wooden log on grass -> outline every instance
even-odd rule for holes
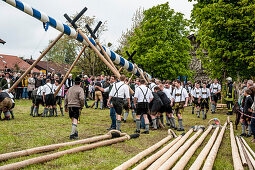
[[[233,126],[232,122],[230,122],[230,134],[231,144],[232,152],[232,156],[234,167],[235,170],[242,170],[244,169],[242,165],[241,159],[238,151],[237,145],[235,139],[234,133]]]
[[[194,128],[191,128],[180,140],[165,153],[151,165],[148,169],[149,170],[153,170],[157,169],[170,157],[177,151],[179,147],[181,147],[183,143],[187,140],[190,135],[194,130]]]
[[[142,170],[146,168],[159,158],[161,156],[165,153],[174,145],[181,139],[183,135],[180,135],[176,138],[170,143],[164,147],[156,153],[151,156],[142,162],[134,168],[132,169],[135,170]]]
[[[90,138],[73,141],[64,143],[54,144],[45,146],[37,147],[20,151],[7,153],[3,154],[0,154],[0,161],[4,161],[13,158],[18,158],[16,157],[26,156],[39,153],[46,152],[58,149],[62,147],[77,145],[82,144],[86,144],[96,142],[102,140],[109,139],[113,137],[113,134],[111,133],[117,133],[121,135],[119,136],[124,136],[127,134],[123,133],[118,132],[120,131],[114,130],[112,130],[107,133],[107,134]]]
[[[249,158],[249,157],[245,149],[245,146],[242,141],[239,137],[237,137],[239,142],[240,142],[242,150],[243,150],[244,155],[247,162],[247,163],[249,170],[254,170],[253,166],[250,159]]]
[[[176,164],[173,168],[172,170],[179,170],[184,169],[187,164],[197,149],[202,143],[207,136],[211,131],[213,127],[211,124],[208,128],[201,136],[187,151],[182,157]]]
[[[252,152],[254,151],[250,150],[252,151],[250,154],[249,149],[250,148],[246,142],[242,137],[239,137],[243,140],[240,140],[244,147],[244,149],[254,169],[255,167],[255,161],[253,155],[252,157]]]
[[[217,138],[208,156],[203,167],[203,170],[209,170],[213,168],[213,166],[215,159],[217,155],[218,150],[220,146],[227,124],[227,121],[222,128],[220,133]]]
[[[142,159],[156,150],[167,142],[173,138],[173,136],[176,136],[174,132],[170,129],[169,128],[168,134],[169,135],[157,143],[153,145],[145,150],[141,152],[135,156],[114,169],[115,170],[124,170],[129,168],[136,163]]]
[[[245,157],[244,151],[241,145],[239,138],[236,136],[236,140],[240,155],[243,166],[247,166],[248,165],[247,161]]]
[[[255,153],[254,152],[243,138],[244,137],[240,137],[240,139],[241,139],[243,143],[247,148],[250,152],[254,159],[255,157]]]
[[[170,169],[179,158],[180,157],[181,157],[190,146],[198,137],[202,132],[203,132],[204,128],[199,128],[197,132],[187,141],[185,142],[183,146],[178,149],[178,151],[177,151],[163,164],[162,165],[158,170],[166,170]]]
[[[90,150],[98,147],[110,145],[116,143],[122,142],[130,139],[139,137],[139,134],[136,134],[132,135],[126,135],[122,137],[119,137],[115,139],[112,139],[99,142],[83,146],[78,147],[71,149],[66,150],[50,154],[33,158],[19,162],[14,163],[6,165],[0,167],[0,170],[8,170],[24,168],[25,167],[34,164],[46,162],[51,160],[56,159],[65,155]]]

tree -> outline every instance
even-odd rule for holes
[[[128,38],[128,42],[124,49],[131,52],[135,50],[137,53],[134,58],[135,62],[143,65],[145,69],[149,72],[153,72],[155,77],[166,79],[175,79],[179,76],[191,76],[191,71],[189,71],[189,63],[192,57],[188,54],[191,47],[190,43],[187,37],[188,33],[187,28],[188,24],[187,20],[183,18],[183,14],[179,13],[175,13],[173,9],[170,9],[169,4],[165,3],[151,8],[143,12],[143,17],[140,23],[134,30],[134,35]]]
[[[66,35],[65,34],[47,54],[46,60],[50,60],[59,63],[63,63],[72,64],[75,59],[75,58],[80,52],[84,46],[83,44],[74,39],[73,39]],[[94,51],[89,48],[86,48],[76,65],[75,70],[75,72],[79,72],[83,71],[85,74],[92,75],[97,75],[105,73],[106,74],[110,74],[110,70],[107,67],[100,59],[95,53]],[[85,26],[87,23],[93,30],[98,21],[94,17],[96,16],[90,17],[86,16],[82,16],[76,23],[79,28],[81,28],[85,35],[89,35],[89,33]],[[103,23],[98,30],[96,34],[99,40],[103,32],[107,30],[106,26],[107,22],[103,22]]]
[[[255,60],[255,33],[254,29],[255,23],[255,6],[253,0],[242,0],[238,1],[232,0],[195,0],[197,1],[192,12],[192,17],[194,24],[193,26],[197,29],[197,38],[201,43],[201,47],[208,50],[208,56],[203,56],[200,50],[198,52],[205,68],[210,72],[213,77],[218,78],[224,78],[227,76],[237,77],[237,74],[244,78],[248,78],[255,75],[253,69],[255,65],[254,58]]]

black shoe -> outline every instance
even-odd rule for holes
[[[143,134],[149,134],[149,131],[145,131],[143,132],[141,133]]]
[[[192,114],[194,114],[194,111],[192,111]]]
[[[137,130],[137,129],[133,132],[136,133],[140,133],[140,130]]]
[[[248,134],[244,137],[250,137],[252,136]]]
[[[71,135],[70,136],[70,140],[76,139],[74,140],[79,139],[78,134],[78,132],[75,133]]]
[[[244,133],[243,132],[240,136],[246,137],[246,134]]]
[[[124,123],[126,123],[126,120],[124,120]]]
[[[184,131],[184,129],[182,128],[178,128],[177,131]]]
[[[166,123],[167,126],[170,126],[170,123]]]
[[[86,106],[86,108],[89,108],[89,106]]]
[[[109,128],[106,130],[116,130],[116,128]]]
[[[200,118],[200,115],[196,116],[199,118]]]

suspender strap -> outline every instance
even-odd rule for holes
[[[46,84],[50,89],[51,93],[49,94],[54,94],[53,91],[53,84],[51,89],[50,86],[47,84]]]
[[[148,92],[148,87],[145,94],[142,89],[140,88],[142,87],[139,87],[142,92],[144,96],[143,102],[146,102],[147,101],[146,96]]]
[[[122,84],[117,90],[117,86],[115,82],[115,87],[116,91],[114,95],[115,97],[116,93],[118,98],[118,93],[119,89],[125,84]]]

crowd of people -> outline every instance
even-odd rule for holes
[[[55,74],[31,74],[27,76],[20,82],[12,93],[8,93],[8,89],[20,78],[21,73],[0,72],[0,104],[4,103],[9,107],[1,107],[4,114],[4,120],[14,119],[13,109],[15,105],[15,99],[32,99],[32,103],[30,115],[34,117],[38,116],[47,117],[58,116],[57,104],[63,117],[64,113],[64,109],[73,115],[78,119],[81,107],[93,107],[96,109],[109,109],[110,113],[111,123],[109,130],[114,129],[121,130],[121,122],[126,122],[131,109],[133,120],[136,124],[136,133],[140,133],[141,127],[146,130],[141,133],[149,134],[149,129],[156,130],[161,127],[167,126],[179,131],[184,131],[183,122],[183,116],[184,108],[188,106],[192,106],[192,110],[191,114],[195,114],[199,118],[206,119],[210,108],[213,115],[217,110],[217,102],[222,99],[222,84],[218,83],[217,79],[209,82],[203,81],[192,83],[190,81],[186,83],[179,80],[169,81],[170,80],[162,81],[153,78],[150,82],[138,78],[131,80],[122,75],[119,80],[114,76],[95,76],[79,75],[75,81],[71,74],[60,88],[60,84],[63,79],[63,75]],[[238,83],[232,82],[232,78],[229,77],[225,86],[224,95],[227,104],[229,116],[233,114],[233,106],[234,112],[238,111],[242,129],[242,136],[250,137],[255,129],[254,113],[255,107],[254,101],[255,87],[252,80],[246,80],[242,83]],[[79,94],[82,88],[82,99],[74,100],[74,93],[68,93],[69,89],[76,85],[80,87]],[[70,138],[74,139],[78,136],[76,120],[73,123],[76,128],[72,132]],[[43,113],[39,114],[39,105],[44,106]],[[88,106],[87,100],[94,100],[92,105]],[[234,101],[237,101],[238,109],[234,108]],[[66,98],[64,105],[62,105],[62,99]],[[176,115],[178,126],[176,125],[175,116]],[[78,106],[80,109],[73,109]],[[246,135],[246,128],[249,130]],[[166,121],[164,120],[164,112]]]

